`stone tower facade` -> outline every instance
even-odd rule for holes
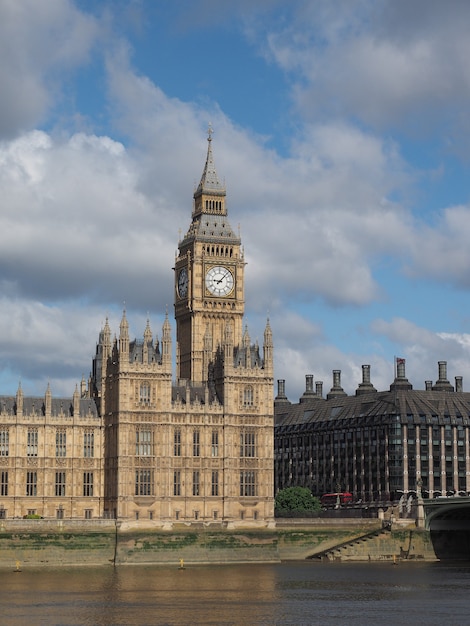
[[[158,340],[147,323],[142,339],[131,340],[125,311],[122,316],[118,335],[114,340],[107,320],[100,332],[88,385],[83,379],[70,399],[53,398],[49,386],[43,398],[25,397],[20,385],[16,397],[0,396],[0,518],[31,516],[64,519],[116,518],[122,522],[170,528],[175,524],[210,523],[228,527],[274,524],[274,425],[273,342],[269,321],[266,325],[262,350],[251,342],[247,329],[243,329],[244,297],[244,263],[240,238],[233,233],[228,221],[224,187],[220,184],[214,165],[210,130],[206,164],[195,194],[191,225],[179,246],[175,266],[176,380],[173,376],[172,330],[167,314]]]
[[[91,386],[104,422],[104,515],[124,520],[151,520],[168,528],[176,523],[209,522],[227,526],[270,525],[274,523],[274,468],[273,461],[274,439],[273,340],[269,320],[266,325],[262,350],[251,342],[248,330],[243,328],[244,300],[244,262],[240,237],[234,234],[228,220],[225,189],[217,176],[212,151],[212,134],[209,129],[207,158],[200,183],[195,192],[191,223],[185,236],[179,243],[175,264],[176,382],[172,376],[172,346],[170,322],[167,316],[163,324],[160,340],[155,339],[148,323],[141,340],[130,340],[128,323],[124,311],[117,339],[112,343],[108,321],[101,332],[94,361]]]
[[[219,181],[214,163],[211,146],[211,133],[209,132],[207,158],[201,180],[194,194],[192,220],[186,235],[180,243],[175,266],[175,310],[177,343],[178,349],[177,378],[189,380],[194,384],[204,384],[208,382],[209,364],[214,362],[217,349],[228,342],[236,346],[241,345],[244,308],[244,261],[240,237],[235,235],[228,220],[225,188]]]

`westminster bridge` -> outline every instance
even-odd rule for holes
[[[430,533],[436,556],[440,558],[470,559],[470,496],[457,496],[455,497],[444,497],[432,499],[423,499],[424,519],[424,526]]]

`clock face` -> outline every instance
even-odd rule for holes
[[[208,270],[206,277],[206,287],[213,296],[227,296],[233,290],[234,282],[233,276],[230,270],[222,266],[215,266]]]
[[[184,268],[179,272],[178,279],[177,287],[178,291],[179,298],[185,298],[188,293],[188,274],[186,268]]]

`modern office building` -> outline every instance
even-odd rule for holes
[[[425,380],[424,390],[415,390],[406,377],[404,359],[396,359],[396,376],[388,391],[377,392],[371,382],[369,365],[363,365],[363,379],[353,396],[348,396],[341,387],[340,370],[333,371],[333,386],[324,398],[322,383],[318,381],[314,388],[312,375],[307,375],[305,392],[297,404],[290,403],[285,394],[285,381],[278,381],[278,392],[275,403],[275,491],[290,486],[308,486],[317,497],[326,493],[351,492],[355,502],[397,501],[405,494],[415,494],[419,488],[426,498],[449,494],[466,494],[470,492],[470,452],[469,443],[470,393],[463,392],[461,376],[455,377],[455,388],[447,379],[447,363],[438,363],[438,380],[434,383]]]

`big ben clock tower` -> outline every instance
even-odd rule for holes
[[[175,267],[175,310],[177,345],[177,378],[188,380],[195,384],[202,384],[208,381],[208,365],[214,361],[216,351],[229,336],[231,345],[238,345],[242,338],[242,323],[244,311],[244,261],[240,237],[235,234],[228,220],[225,187],[219,180],[215,167],[212,152],[212,129],[209,127],[207,158],[200,182],[195,192],[191,224],[185,236],[179,243]]]

